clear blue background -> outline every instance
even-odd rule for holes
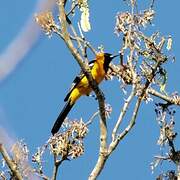
[[[31,153],[35,152],[37,147],[42,145],[49,137],[51,128],[59,112],[64,104],[63,99],[75,75],[79,72],[79,68],[77,64],[73,59],[62,40],[55,35],[50,40],[46,35],[42,34],[38,42],[31,51],[23,60],[15,71],[4,81],[0,85],[0,125],[4,127],[9,131],[11,135],[15,135],[19,139],[24,139],[28,145]],[[155,174],[151,174],[150,165],[154,156],[159,152],[159,148],[156,144],[157,138],[159,134],[159,129],[155,119],[154,102],[147,104],[143,103],[138,116],[136,125],[126,138],[119,144],[119,146],[108,160],[102,173],[98,179],[102,180],[117,179],[131,179],[142,180],[154,179],[160,169],[155,169]],[[120,40],[114,33],[115,17],[117,12],[127,10],[127,6],[121,1],[106,1],[101,0],[90,2],[90,7],[92,31],[87,34],[88,38],[96,48],[102,43],[106,51],[114,53],[118,51]],[[179,72],[180,64],[179,60],[180,34],[179,12],[180,2],[176,0],[174,1],[157,1],[155,4],[156,14],[154,22],[155,26],[153,29],[157,29],[165,35],[171,34],[173,38],[173,53],[177,59],[174,64],[170,63],[167,65],[168,73],[168,81],[167,92],[180,91],[179,80]],[[0,11],[0,53],[4,50],[25,24],[26,20],[34,13],[35,1],[14,0],[14,1],[7,0],[1,2]],[[98,155],[99,141],[99,132],[98,119],[90,127],[89,133],[85,141],[85,154],[76,160],[64,163],[59,172],[62,180],[66,180],[75,179],[82,180],[86,179],[94,166]],[[108,120],[108,124],[111,129],[119,114],[123,100],[119,82],[113,81],[104,82],[101,86],[106,96],[106,101],[113,106],[112,118]],[[85,121],[97,110],[97,102],[92,98],[83,97],[78,102],[72,111],[69,115],[70,118],[78,118],[82,117]],[[46,172],[49,176],[51,172],[52,159],[47,162]],[[176,131],[180,132],[179,112],[176,115]],[[179,135],[176,144],[180,147]],[[145,5],[139,5],[140,10]]]

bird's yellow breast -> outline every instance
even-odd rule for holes
[[[93,67],[91,72],[92,74],[93,79],[99,84],[104,78],[105,76],[105,72],[103,67],[104,63],[104,60],[98,60],[100,61],[96,61]]]
[[[76,100],[82,95],[89,95],[92,90],[92,89],[89,84],[88,80],[86,76],[84,76],[78,84],[73,90],[71,93],[70,97],[71,103],[75,103]],[[102,59],[97,59],[94,64],[91,70],[91,73],[93,78],[97,83],[98,84],[104,79],[105,75],[104,66],[103,68],[104,64],[104,58],[100,58]]]

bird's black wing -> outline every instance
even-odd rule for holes
[[[85,76],[83,72],[81,71],[79,75],[74,78],[76,79],[74,79],[70,89],[64,100],[65,101],[67,101],[71,93],[74,89],[75,87],[76,89],[76,87],[83,77]],[[95,60],[93,60],[89,62],[89,65],[90,69],[93,67]]]

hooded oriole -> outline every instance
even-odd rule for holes
[[[58,132],[64,120],[71,109],[77,100],[78,99],[83,95],[89,95],[92,90],[92,89],[89,84],[87,77],[82,73],[74,79],[72,86],[69,92],[66,96],[64,100],[65,101],[67,101],[63,109],[59,115],[51,131],[51,132],[53,135]],[[99,53],[96,55],[96,59],[90,62],[89,65],[91,69],[91,73],[94,80],[99,84],[104,78],[108,70],[110,62],[111,62],[114,57],[118,56],[119,55],[114,55],[107,53]]]

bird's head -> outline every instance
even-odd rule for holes
[[[104,68],[105,72],[107,72],[109,67],[109,65],[114,58],[118,56],[119,56],[119,54],[115,54],[105,53],[99,53],[96,55],[100,57],[99,58],[104,60]]]
[[[96,60],[99,60],[97,59],[106,61],[110,63],[112,60],[113,59],[121,54],[117,53],[119,54],[114,54],[99,52],[101,53],[97,53],[96,56]]]
[[[116,54],[104,53],[105,62],[106,61],[107,61],[111,62],[112,60],[113,59],[121,54]]]

